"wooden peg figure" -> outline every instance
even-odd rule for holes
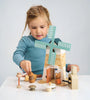
[[[17,73],[17,75],[16,75],[18,78],[18,83],[17,88],[21,88],[20,81],[21,76],[22,78],[22,74],[21,73]]]
[[[58,84],[56,85],[61,84],[61,72],[57,72],[56,74],[55,72],[55,83]]]
[[[37,75],[32,72],[29,72],[28,76],[29,74],[29,81],[30,83],[34,83],[37,77]]]

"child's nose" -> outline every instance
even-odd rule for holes
[[[37,33],[40,33],[40,28],[37,28]]]

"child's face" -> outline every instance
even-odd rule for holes
[[[41,17],[38,17],[34,19],[31,21],[30,20],[29,27],[29,28],[31,32],[31,34],[35,39],[40,40],[46,37],[46,36],[48,32],[49,25],[48,25],[45,17],[39,16]]]

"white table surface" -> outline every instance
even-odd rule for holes
[[[44,91],[45,87],[46,84],[40,84],[36,82],[35,83],[31,83],[23,81],[24,80],[22,77],[21,82],[21,84],[22,88],[17,88],[17,77],[8,77],[2,85],[1,84],[0,91],[0,100],[90,100],[90,76],[85,75],[83,76],[79,76],[79,81],[78,86],[79,84],[79,89],[77,90],[73,90],[68,87],[69,86],[63,87],[57,86],[56,89],[53,89],[52,92],[46,92]],[[28,86],[32,84],[35,84],[37,87],[35,91],[29,91]]]

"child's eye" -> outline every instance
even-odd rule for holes
[[[44,28],[44,26],[41,26],[41,28]]]
[[[36,27],[32,27],[32,29],[36,29]]]

